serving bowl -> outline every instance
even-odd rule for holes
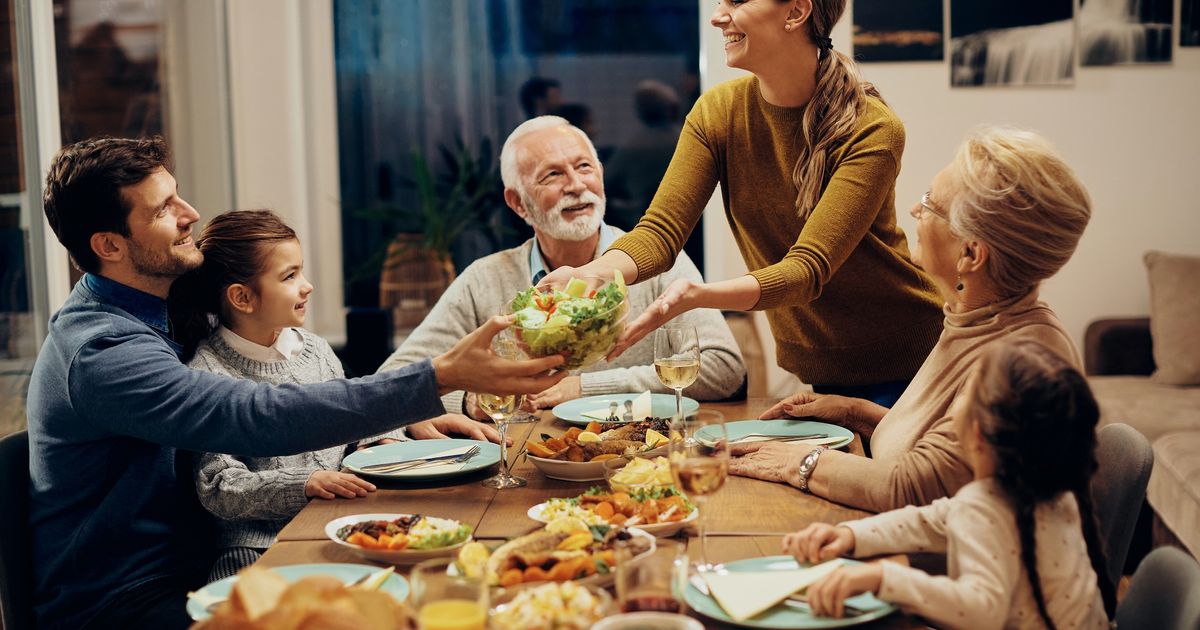
[[[520,349],[529,357],[537,358],[561,354],[567,359],[559,368],[565,370],[575,370],[588,367],[604,359],[615,346],[625,329],[629,306],[627,296],[623,296],[621,300],[605,309],[583,316],[564,313],[552,315],[544,322],[539,322],[535,325],[523,325],[518,317],[511,326]],[[504,315],[514,314],[510,304],[503,311]],[[543,299],[554,292],[544,292],[539,294]]]

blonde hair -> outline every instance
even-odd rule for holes
[[[882,99],[877,89],[863,79],[854,61],[848,56],[832,49],[828,41],[832,29],[845,10],[846,0],[813,0],[813,8],[808,21],[810,38],[818,45],[819,55],[814,93],[806,107],[801,121],[802,149],[791,175],[798,194],[795,203],[799,218],[806,220],[820,199],[825,180],[829,154],[855,130],[858,121],[859,107],[866,97],[870,96]]]
[[[514,189],[523,196],[527,193],[519,170],[520,152],[516,143],[523,137],[538,131],[563,126],[567,127],[579,135],[583,140],[593,159],[598,163],[598,155],[593,143],[585,132],[569,123],[566,119],[558,116],[545,115],[530,119],[517,126],[510,134],[503,145],[500,158],[501,177],[504,187],[508,189]]]
[[[999,293],[1007,297],[1022,295],[1057,272],[1072,256],[1091,216],[1090,199],[1084,186],[1048,140],[1033,132],[1016,128],[986,127],[972,132],[960,147],[954,162],[954,174],[960,184],[958,193],[950,206],[950,227],[960,237],[978,238],[992,248],[986,271]]]

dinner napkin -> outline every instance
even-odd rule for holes
[[[459,471],[471,462],[467,462],[457,463],[446,462],[421,466],[414,469],[383,473],[382,476],[396,477],[407,476],[423,476],[431,474],[440,474]],[[441,456],[458,455],[464,453],[474,445],[467,445],[413,458],[414,459],[424,459]],[[483,453],[475,455],[479,457]]]
[[[632,413],[634,421],[641,421],[653,415],[652,398],[650,390],[637,395],[629,394],[632,400]],[[598,421],[606,421],[610,414],[610,405],[605,407],[579,413],[582,417]],[[624,399],[618,401],[616,416],[622,419],[625,412]]]
[[[767,571],[714,573],[710,572],[701,574],[708,586],[712,596],[716,601],[735,622],[743,622],[769,609],[795,593],[825,577],[843,564],[842,559],[834,559],[805,569]]]

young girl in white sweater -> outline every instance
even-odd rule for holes
[[[261,382],[302,384],[344,378],[340,362],[324,339],[302,328],[313,287],[304,276],[300,245],[295,232],[270,210],[230,211],[212,219],[195,242],[205,256],[203,266],[174,283],[171,302],[177,337],[184,345],[189,367]],[[352,474],[338,471],[350,445],[283,457],[257,458],[211,453],[199,454],[196,464],[196,491],[203,506],[218,519],[220,553],[209,579],[225,578],[255,561],[275,540],[277,533],[312,498],[356,498],[376,490],[373,484]],[[362,442],[391,441],[401,433]]]
[[[835,526],[818,523],[783,538],[784,550],[802,562],[818,562],[842,555],[861,557],[910,552],[945,552],[948,576],[934,576],[890,561],[843,567],[807,590],[813,613],[841,617],[844,598],[868,591],[944,628],[1106,628],[1115,605],[1115,590],[1106,577],[1105,563],[1092,508],[1089,481],[1097,467],[1094,436],[1099,410],[1084,377],[1056,354],[1034,341],[997,343],[983,357],[950,411],[965,454],[975,478],[955,495],[923,507],[911,506]]]

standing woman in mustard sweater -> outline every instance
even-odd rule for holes
[[[677,315],[694,308],[766,311],[777,346],[778,364],[821,392],[865,398],[887,407],[894,403],[936,342],[941,329],[941,303],[929,278],[912,262],[904,233],[896,223],[894,188],[904,146],[904,127],[871,85],[862,80],[852,59],[834,50],[828,34],[845,9],[845,0],[722,0],[710,20],[724,35],[727,64],[753,74],[721,84],[703,94],[687,117],[673,160],[647,212],[633,231],[619,240],[602,256],[581,269],[558,268],[542,285],[562,285],[573,275],[611,276],[615,268],[636,283],[668,270],[702,214],[715,186],[720,183],[727,220],[750,272],[740,278],[711,283],[675,282],[630,325],[614,356]]]

